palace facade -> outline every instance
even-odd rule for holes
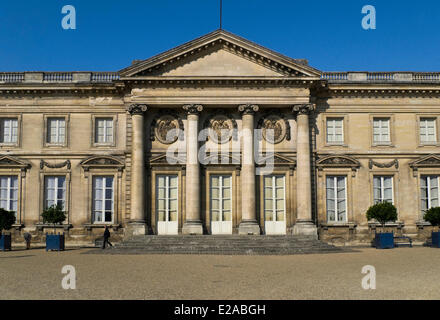
[[[373,238],[377,223],[366,220],[365,211],[378,201],[390,201],[398,208],[399,220],[387,226],[422,243],[429,235],[432,227],[423,220],[423,212],[430,207],[439,206],[440,146],[440,73],[401,72],[323,72],[309,66],[306,60],[289,58],[225,31],[219,30],[146,60],[135,60],[131,66],[117,72],[0,72],[0,207],[15,211],[17,220],[12,231],[16,241],[21,241],[23,231],[29,231],[39,241],[53,227],[44,223],[41,216],[43,210],[55,204],[63,205],[68,219],[57,230],[66,234],[68,243],[89,243],[102,234],[104,225],[111,225],[117,238],[141,234],[219,234],[306,235],[339,244],[367,244]]]

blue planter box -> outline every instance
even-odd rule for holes
[[[51,234],[53,235],[46,234],[46,251],[51,250],[55,250],[60,251],[65,249],[64,245],[65,243],[65,239],[64,234]]]
[[[7,250],[11,251],[11,235],[1,235],[0,240],[0,250],[4,251]]]
[[[375,243],[376,249],[389,249],[394,248],[394,234],[392,233],[376,233],[375,239]]]
[[[432,247],[439,248],[440,248],[440,232],[432,232]]]

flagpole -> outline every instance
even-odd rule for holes
[[[222,0],[220,0],[220,30],[222,30]]]

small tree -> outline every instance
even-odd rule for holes
[[[424,220],[431,223],[432,226],[437,227],[435,226],[439,227],[440,225],[440,207],[434,207],[427,210],[424,216]]]
[[[388,222],[394,222],[398,219],[397,210],[395,206],[391,203],[387,202],[381,202],[374,205],[369,208],[366,214],[368,220],[370,220],[374,219],[379,222],[382,226],[383,232],[385,229],[385,224]]]
[[[2,208],[0,208],[0,237],[1,235],[3,230],[10,230],[15,222],[16,220],[15,213],[12,211],[8,211]]]
[[[58,205],[53,205],[50,207],[44,210],[42,214],[43,222],[44,223],[54,224],[54,234],[56,231],[55,225],[57,224],[61,224],[66,218],[66,214],[61,205],[57,204]]]

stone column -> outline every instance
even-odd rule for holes
[[[203,234],[203,228],[201,219],[200,196],[201,189],[200,186],[200,166],[198,160],[198,132],[199,113],[203,110],[203,106],[199,105],[186,105],[182,107],[187,113],[186,140],[186,193],[185,191],[186,199],[185,207],[186,209],[186,218],[182,230],[182,234]]]
[[[302,235],[311,236],[317,239],[317,228],[312,218],[312,199],[310,153],[310,141],[309,118],[309,114],[314,111],[315,107],[313,104],[306,104],[304,105],[296,105],[293,107],[293,111],[297,116],[297,220],[293,230],[294,235]]]
[[[139,235],[146,234],[147,230],[145,211],[145,200],[146,196],[145,189],[145,176],[144,139],[144,113],[147,109],[147,105],[141,105],[135,104],[128,106],[127,111],[131,114],[132,120],[132,155],[131,178],[131,216],[128,228],[128,233],[131,235]]]
[[[239,226],[239,235],[255,235],[260,234],[260,228],[256,218],[256,187],[255,182],[256,178],[255,171],[254,144],[254,115],[260,108],[256,105],[239,105],[239,110],[242,114],[242,158],[241,181],[242,207],[242,220]]]

